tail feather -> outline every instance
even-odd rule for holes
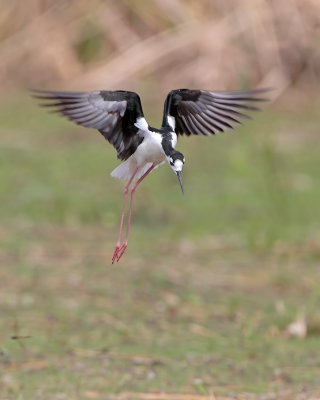
[[[121,164],[111,172],[111,176],[114,178],[120,179],[124,180],[129,181],[136,168],[130,159],[127,160]],[[142,177],[145,172],[151,167],[152,163],[148,163],[141,167],[140,167],[138,171],[135,176],[133,181],[137,181],[140,177]]]

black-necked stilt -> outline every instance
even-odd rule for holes
[[[40,105],[52,107],[73,121],[85,127],[97,129],[117,150],[118,158],[124,162],[111,172],[111,176],[129,181],[124,190],[124,199],[118,238],[112,261],[119,261],[127,247],[131,217],[134,192],[143,179],[154,169],[166,160],[178,178],[183,193],[183,188],[181,174],[185,159],[182,153],[175,149],[178,134],[209,136],[232,128],[236,125],[241,125],[239,119],[249,118],[244,112],[258,109],[250,103],[266,100],[258,96],[267,89],[227,92],[181,89],[170,91],[165,101],[162,125],[160,129],[150,127],[145,120],[139,96],[134,92],[118,90],[114,91],[70,92],[35,91],[34,97],[47,101]],[[131,190],[131,196],[126,236],[121,246],[121,237],[127,196],[131,182],[135,182]]]

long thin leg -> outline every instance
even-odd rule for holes
[[[120,226],[118,238],[116,245],[115,251],[112,260],[112,264],[113,264],[116,258],[120,249],[120,244],[122,231],[124,218],[127,195],[129,190],[130,185],[136,174],[138,170],[138,168],[137,167],[126,186],[125,185],[124,194],[123,207],[122,212]]]
[[[132,212],[133,198],[134,194],[137,187],[148,174],[154,169],[154,165],[152,165],[146,172],[133,186],[131,190],[131,194],[130,205],[128,220],[126,236],[125,240],[119,251],[120,253],[119,255],[119,252],[117,256],[117,260],[118,262],[125,251],[128,245],[129,227],[130,229],[131,217]]]

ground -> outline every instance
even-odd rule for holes
[[[183,173],[185,192],[183,197],[176,178],[167,164],[160,167],[140,186],[136,194],[129,246],[119,264],[111,265],[121,211],[123,184],[108,175],[117,164],[115,152],[98,133],[80,128],[46,113],[25,99],[22,104],[7,102],[0,110],[1,141],[0,168],[1,221],[0,236],[0,327],[1,399],[171,399],[183,400],[226,399],[320,399],[320,320],[319,169],[318,152],[319,144],[317,107],[297,113],[269,109],[257,115],[236,133],[229,133],[211,138],[186,138],[179,140],[177,148],[185,154],[186,162]],[[15,110],[18,106],[21,111],[17,119]]]

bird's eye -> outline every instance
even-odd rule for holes
[[[174,166],[172,165],[174,165],[173,159],[171,156],[169,159],[170,165]]]

